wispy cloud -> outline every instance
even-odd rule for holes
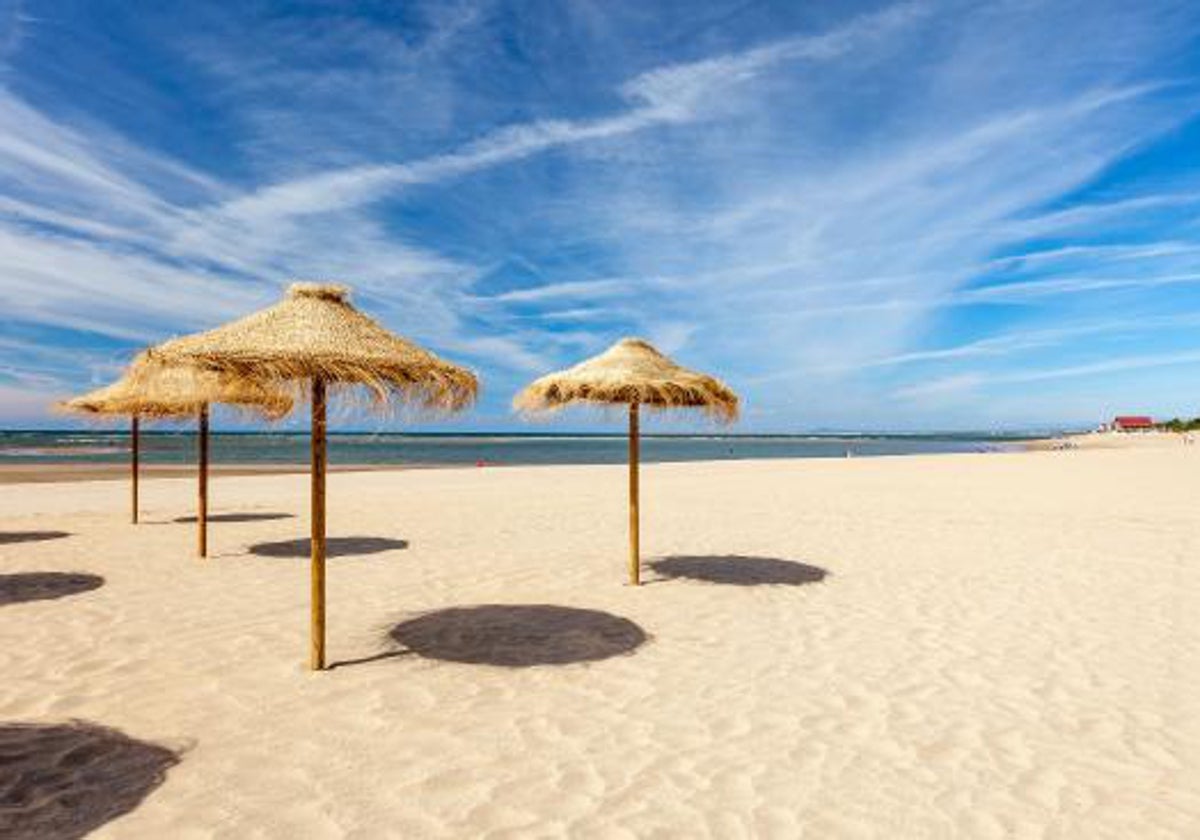
[[[970,359],[1003,357],[1062,345],[1086,337],[1105,336],[1109,337],[1139,335],[1183,328],[1200,327],[1200,313],[1188,312],[1183,314],[1152,317],[1105,319],[1093,322],[1070,324],[1049,328],[1019,330],[947,347],[906,352],[868,361],[862,367],[893,367]]]
[[[216,322],[267,302],[290,276],[334,276],[354,283],[364,305],[391,325],[484,370],[495,411],[530,372],[573,360],[624,333],[646,333],[693,364],[722,371],[771,422],[839,425],[884,397],[977,388],[1018,371],[962,369],[974,363],[1013,364],[1039,350],[1076,352],[1105,318],[1104,300],[1137,301],[1137,317],[1168,332],[1186,329],[1166,321],[1200,281],[1200,183],[1195,162],[1176,149],[1170,174],[1147,174],[1155,145],[1179,142],[1200,109],[1198,69],[1188,55],[1200,29],[1200,15],[1167,0],[1138,6],[1098,1],[1081,17],[1071,3],[964,5],[932,2],[890,4],[860,15],[790,9],[743,8],[681,19],[659,8],[563,6],[535,19],[488,3],[414,4],[396,21],[363,14],[287,14],[264,6],[204,10],[181,22],[146,13],[135,28],[110,15],[112,42],[159,57],[135,73],[113,68],[107,97],[86,100],[39,57],[39,40],[67,29],[34,26],[14,42],[0,95],[0,280],[12,324],[62,333],[97,356]],[[72,379],[57,363],[0,347],[0,362],[34,375]],[[187,132],[138,98],[163,93],[189,115]],[[932,365],[946,371],[926,384],[905,378]],[[104,64],[91,56],[68,69],[81,74]],[[1093,358],[1058,366],[1066,370],[1107,363]],[[153,44],[131,42],[144,29]]]
[[[215,213],[239,224],[254,224],[256,220],[324,213],[381,200],[401,188],[453,179],[484,168],[510,163],[559,147],[620,137],[661,125],[698,120],[741,84],[749,82],[779,63],[804,60],[823,61],[843,55],[868,39],[880,37],[918,17],[922,6],[907,4],[857,18],[827,33],[782,40],[769,45],[704,60],[667,66],[638,75],[623,85],[620,92],[632,107],[601,118],[543,120],[506,126],[453,151],[414,161],[351,167],[270,186],[236,198],[221,206]]]
[[[555,301],[573,300],[593,301],[627,294],[637,290],[639,284],[631,279],[623,278],[606,278],[595,280],[562,282],[545,284],[534,287],[503,292],[481,299],[490,303],[541,303]]]
[[[1034,300],[1044,296],[1089,293],[1109,290],[1139,288],[1146,289],[1165,286],[1200,283],[1200,273],[1122,277],[1066,277],[993,285],[961,292],[947,301],[953,303],[1002,302],[1021,302]]]
[[[1024,252],[995,258],[988,265],[993,268],[1024,268],[1039,267],[1048,263],[1074,262],[1083,259],[1099,262],[1122,261],[1144,261],[1167,257],[1191,256],[1200,253],[1200,244],[1176,241],[1164,241],[1155,243],[1134,245],[1124,244],[1073,245]]]
[[[1028,370],[1002,374],[960,373],[925,381],[899,389],[894,393],[897,397],[907,400],[922,400],[932,396],[944,396],[950,394],[962,397],[985,386],[1025,384],[1168,367],[1200,364],[1200,348],[1180,352],[1126,356],[1084,364]]]
[[[160,156],[140,150],[115,135],[91,135],[57,122],[6,92],[0,99],[0,160],[6,162],[11,191],[0,206],[10,222],[0,233],[0,260],[9,270],[7,283],[19,303],[11,314],[24,319],[139,341],[220,319],[265,297],[261,286],[293,273],[353,277],[367,291],[383,296],[385,311],[407,308],[429,337],[448,347],[470,348],[526,370],[537,357],[505,338],[481,339],[465,337],[455,299],[467,308],[478,299],[465,294],[478,269],[402,243],[359,209],[404,187],[445,181],[485,168],[512,163],[553,148],[616,137],[666,123],[697,119],[706,99],[781,62],[829,58],[914,16],[913,6],[860,18],[823,35],[799,37],[720,58],[666,67],[635,77],[621,91],[633,107],[611,116],[579,120],[553,119],[506,126],[455,150],[414,161],[346,168],[246,192]],[[487,297],[494,304],[532,303],[634,291],[627,280],[566,281]],[[123,292],[81,308],[78,297],[100,286]],[[68,274],[69,280],[49,283],[58,273]],[[420,288],[433,279],[437,289]]]

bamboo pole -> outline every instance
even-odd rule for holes
[[[139,418],[135,412],[131,417],[131,489],[132,523],[137,524],[139,519]]]
[[[326,423],[325,382],[315,377],[312,384],[312,410],[311,433],[312,460],[311,465],[311,609],[310,668],[315,671],[325,669],[325,501],[326,455]]]
[[[630,545],[629,568],[630,585],[640,585],[639,504],[639,405],[631,402],[629,418],[629,529]]]
[[[209,437],[209,416],[208,405],[204,404],[198,411],[198,505],[197,512],[198,534],[198,556],[202,558],[207,557],[207,532],[208,486]]]

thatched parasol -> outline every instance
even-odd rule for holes
[[[738,416],[738,396],[722,382],[710,376],[682,368],[643,339],[625,338],[601,354],[565,370],[546,375],[536,380],[514,398],[514,408],[527,413],[553,411],[574,403],[629,404],[629,427],[630,581],[634,586],[640,583],[639,516],[639,407],[643,405],[656,409],[697,408],[723,424],[733,422]]]
[[[259,383],[241,380],[191,368],[168,367],[151,361],[143,352],[120,379],[109,385],[59,404],[59,410],[94,415],[128,415],[131,419],[132,522],[138,522],[139,439],[140,419],[179,419],[194,416],[198,418],[198,554],[203,557],[207,555],[207,500],[209,403],[223,403],[254,410],[271,419],[277,419],[291,411],[292,400],[287,394]]]
[[[312,471],[311,560],[312,566],[311,667],[317,671],[325,666],[325,483],[326,461],[326,390],[329,385],[366,386],[381,406],[394,397],[425,409],[457,412],[473,402],[479,385],[473,373],[448,362],[394,334],[354,308],[348,300],[349,291],[345,286],[294,282],[281,302],[214,330],[169,341],[151,351],[151,357],[168,364],[191,365],[253,382],[289,381],[308,386],[312,408]]]

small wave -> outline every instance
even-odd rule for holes
[[[121,447],[105,446],[58,446],[54,447],[16,447],[0,449],[0,457],[34,457],[83,456],[122,453],[128,450]]]
[[[54,445],[65,445],[69,446],[80,445],[95,444],[112,445],[115,439],[121,439],[113,435],[96,436],[86,435],[64,435],[51,438]],[[125,437],[124,434],[119,437]]]

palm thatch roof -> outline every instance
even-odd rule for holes
[[[150,360],[142,353],[120,379],[109,385],[61,403],[56,407],[64,411],[96,415],[138,415],[153,418],[180,418],[193,416],[209,403],[220,403],[253,410],[270,419],[278,419],[290,412],[293,402],[289,395],[280,390],[258,382],[237,379],[189,367],[169,367]]]
[[[430,409],[458,410],[473,402],[479,385],[473,372],[442,359],[384,328],[350,304],[347,286],[293,282],[283,300],[267,308],[213,330],[171,340],[149,351],[153,358],[170,365],[192,365],[247,380],[300,382],[317,378],[328,384],[365,385],[381,403],[392,397]]]
[[[552,411],[573,403],[584,402],[607,404],[637,404],[661,409],[698,408],[721,422],[733,422],[738,416],[738,397],[727,385],[713,377],[683,368],[641,338],[624,338],[601,354],[563,371],[555,372],[537,379],[514,398],[514,407],[523,412]]]

